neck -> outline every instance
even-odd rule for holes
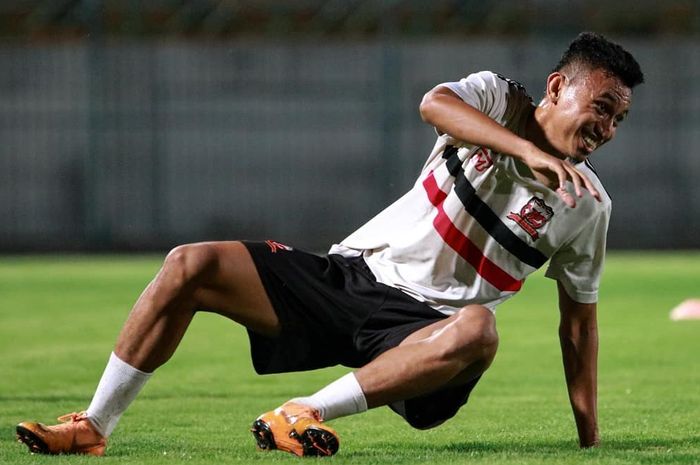
[[[545,106],[536,106],[528,118],[526,129],[526,138],[537,146],[540,150],[562,159],[566,159],[567,156],[558,151],[552,144],[547,136],[547,111]]]

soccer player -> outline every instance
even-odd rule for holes
[[[259,374],[313,369],[340,364],[357,369],[309,396],[295,398],[256,419],[251,427],[259,448],[285,450],[301,456],[334,454],[339,448],[339,436],[325,421],[387,404],[416,429],[433,428],[456,414],[494,358],[498,343],[495,319],[496,306],[518,292],[527,276],[548,262],[547,276],[557,281],[561,319],[559,331],[567,387],[582,448],[599,444],[597,420],[597,298],[611,204],[587,157],[612,138],[631,105],[632,89],[644,79],[638,64],[626,50],[595,33],[581,33],[570,45],[556,67],[546,78],[545,95],[536,106],[520,84],[489,71],[474,73],[457,82],[440,84],[425,95],[419,108],[423,120],[436,128],[438,139],[413,189],[320,258],[276,242],[213,242],[179,246],[169,253],[159,273],[140,296],[128,318],[87,411],[68,415],[65,423],[53,426],[24,421],[17,426],[18,437],[34,452],[101,454],[120,417],[155,370],[172,356],[196,311],[216,312],[248,328],[254,367]]]

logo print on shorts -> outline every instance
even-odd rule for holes
[[[535,240],[539,238],[538,230],[548,222],[553,216],[553,210],[545,203],[543,199],[534,196],[521,208],[519,213],[511,212],[507,217],[515,222]]]
[[[275,253],[279,250],[282,250],[291,251],[294,249],[291,247],[275,241],[270,240],[266,240],[265,243],[270,247],[271,251],[271,253]]]

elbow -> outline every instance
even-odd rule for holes
[[[420,115],[423,121],[428,124],[435,125],[434,116],[436,113],[436,107],[439,105],[438,100],[439,100],[434,91],[431,90],[423,96],[423,98],[419,106]]]

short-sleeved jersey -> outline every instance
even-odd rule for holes
[[[583,303],[596,303],[603,263],[611,203],[591,165],[587,162],[577,165],[601,193],[602,203],[587,194],[578,199],[576,208],[567,207],[553,191],[534,179],[529,168],[515,158],[460,141],[445,134],[438,136],[436,143],[416,182],[410,191],[340,243],[331,247],[330,252],[350,256],[363,255],[368,265],[380,282],[395,287],[446,314],[451,314],[467,304],[481,304],[494,311],[497,305],[515,294],[528,276],[549,261],[546,275],[559,281],[573,300]],[[484,71],[472,74],[458,82],[442,83],[469,104],[520,136],[524,136],[526,123],[534,110],[533,102],[522,86],[495,73]]]

